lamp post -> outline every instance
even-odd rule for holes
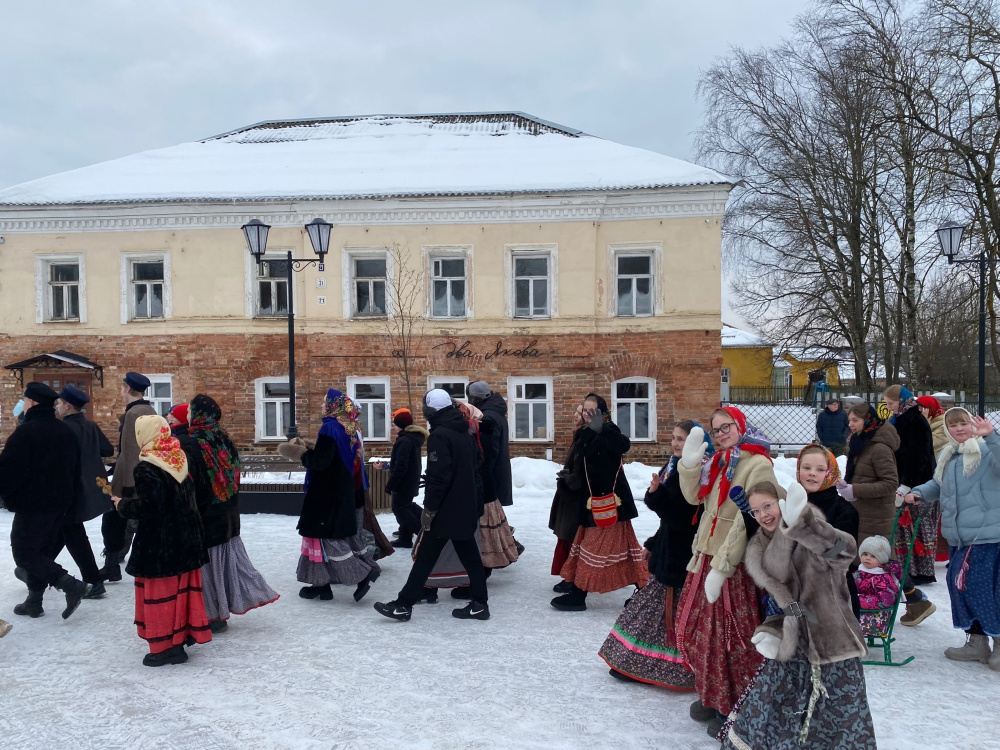
[[[986,315],[986,262],[995,263],[995,259],[988,258],[985,252],[981,250],[976,258],[960,259],[956,257],[961,243],[964,227],[956,222],[949,220],[936,230],[942,253],[947,260],[949,264],[964,264],[979,263],[979,339],[978,408],[979,416],[985,417],[985,391]]]
[[[299,436],[296,420],[294,325],[293,290],[293,273],[315,263],[320,271],[324,271],[324,260],[328,250],[332,225],[324,220],[317,218],[305,225],[314,252],[319,259],[295,259],[289,250],[285,262],[287,289],[288,361],[289,411],[289,422],[286,426],[286,437],[290,440]],[[264,260],[268,232],[271,227],[254,218],[242,227],[246,240],[248,249],[260,268]]]

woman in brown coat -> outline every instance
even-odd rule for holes
[[[874,407],[866,403],[859,403],[850,408],[848,424],[852,434],[850,438],[845,479],[837,485],[840,496],[854,503],[859,515],[858,547],[869,537],[879,535],[891,539],[894,525],[896,489],[899,483],[895,455],[899,445],[899,438],[894,426],[880,419]]]

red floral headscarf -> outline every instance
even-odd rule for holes
[[[135,431],[137,442],[140,448],[140,461],[148,462],[162,469],[180,484],[188,477],[187,458],[177,438],[173,437],[168,423],[163,417],[156,415],[142,415],[135,421]]]

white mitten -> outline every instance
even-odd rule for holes
[[[779,499],[778,504],[784,521],[789,528],[794,525],[808,504],[807,493],[803,486],[797,482],[791,482],[786,491],[788,497],[784,500]]]
[[[705,431],[699,426],[695,426],[686,438],[682,451],[681,462],[684,467],[690,469],[700,467],[708,446],[705,440]]]
[[[768,659],[774,660],[778,653],[782,639],[772,633],[763,631],[755,634],[750,640],[755,646],[756,650],[763,656]]]
[[[704,586],[706,598],[710,604],[716,602],[721,594],[722,587],[727,578],[714,569],[711,569],[706,577]]]

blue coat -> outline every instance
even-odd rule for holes
[[[933,479],[913,489],[912,492],[929,501],[940,500],[942,516],[942,532],[950,546],[959,547],[974,544],[1000,543],[1000,436],[994,433],[987,436],[982,447],[982,459],[976,471],[969,478],[963,475],[963,456],[956,451],[943,470],[942,485]]]
[[[818,415],[816,425],[817,435],[821,444],[827,447],[842,446],[847,444],[850,433],[848,425],[848,415],[842,406],[835,413],[827,407]]]

